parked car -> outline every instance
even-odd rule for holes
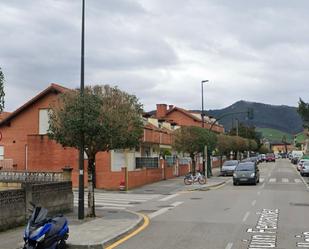
[[[255,186],[258,182],[259,184],[260,175],[258,166],[253,162],[240,162],[235,169],[233,176],[233,184],[236,185],[240,184],[241,183],[253,183]]]
[[[300,167],[300,172],[301,176],[304,176],[309,174],[309,161],[304,161],[301,168]]]
[[[261,154],[261,157],[263,162],[266,161],[266,154]]]
[[[268,162],[275,162],[276,160],[275,155],[272,153],[268,153],[267,155],[266,153],[266,157],[265,161]]]
[[[238,164],[239,163],[238,160],[227,160],[229,161],[225,161],[222,167],[221,171],[221,175],[228,176],[226,175],[230,175],[232,176],[236,167]]]
[[[301,169],[303,165],[305,162],[309,162],[309,160],[307,159],[300,159],[297,165],[297,170],[300,171],[301,171]]]

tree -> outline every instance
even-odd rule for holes
[[[196,164],[195,159],[195,155],[198,153],[202,153],[204,149],[205,145],[207,146],[210,151],[214,150],[216,145],[216,135],[213,133],[203,128],[199,127],[189,126],[191,127],[183,127],[175,131],[174,136],[175,134],[173,147],[179,152],[188,153],[190,156],[192,160],[192,170],[195,175],[195,166]]]
[[[306,103],[300,98],[298,105],[298,106],[297,110],[301,117],[302,117],[304,124],[305,131],[305,135],[307,138],[305,141],[306,144],[305,147],[307,151],[306,151],[308,154],[309,150],[308,137],[309,135],[308,128],[309,130],[309,103]]]
[[[262,145],[259,150],[259,153],[262,154],[266,154],[270,152],[270,150],[264,145]]]
[[[0,68],[0,114],[4,109],[4,96],[5,98],[4,86],[5,78],[3,73],[1,69],[1,66]]]
[[[84,89],[84,96],[82,97],[79,90],[68,91],[60,96],[58,103],[53,106],[49,115],[50,119],[49,136],[64,146],[73,147],[77,149],[81,148],[81,134],[84,134],[85,153],[87,154],[88,160],[88,216],[95,216],[95,203],[94,199],[95,175],[95,158],[97,153],[101,151],[108,151],[114,149],[133,148],[139,145],[140,140],[143,130],[143,124],[141,116],[143,109],[136,96],[127,93],[120,90],[116,87],[111,87],[108,85],[99,86],[97,85],[93,87],[89,86]],[[83,120],[81,113],[85,109]]]

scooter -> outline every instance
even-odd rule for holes
[[[66,249],[66,241],[68,238],[69,233],[68,222],[66,218],[62,214],[51,218],[47,218],[48,210],[42,207],[35,206],[32,202],[31,204],[33,207],[33,211],[31,216],[27,224],[24,234],[24,241],[25,243],[23,249]]]

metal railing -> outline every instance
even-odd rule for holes
[[[135,158],[136,160],[136,168],[139,169],[144,167],[147,168],[158,168],[159,166],[159,158],[157,157],[139,157]]]
[[[175,165],[176,163],[177,158],[174,156],[165,156],[165,159],[168,167],[169,166],[170,167]]]
[[[60,182],[65,180],[62,172],[37,172],[17,171],[9,171],[1,170],[0,173],[0,181],[9,182]]]

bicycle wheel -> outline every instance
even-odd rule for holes
[[[192,180],[188,178],[184,178],[184,181],[185,185],[191,185],[192,184]]]
[[[198,180],[199,184],[206,184],[206,177],[202,176],[204,177],[200,177]]]

